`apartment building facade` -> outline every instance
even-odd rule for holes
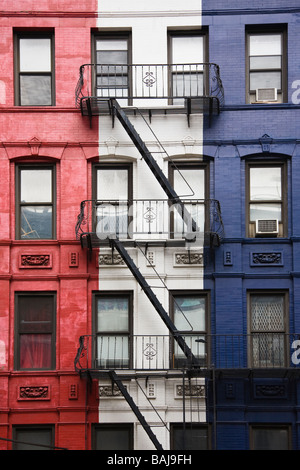
[[[299,53],[296,49],[298,2],[254,2],[250,9],[245,2],[222,2],[165,0],[161,2],[86,0],[75,8],[70,2],[28,1],[1,7],[2,31],[0,48],[4,65],[0,82],[1,130],[1,210],[2,226],[0,374],[1,408],[0,445],[2,449],[45,448],[84,450],[135,450],[246,449],[261,446],[298,448],[297,435],[298,372],[297,343],[298,224],[297,217],[298,140],[297,135]]]

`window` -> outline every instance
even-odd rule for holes
[[[252,237],[281,236],[286,236],[286,229],[287,225],[286,216],[286,197],[285,193],[287,185],[286,168],[284,164],[278,163],[260,163],[255,164],[249,163],[247,168],[248,178],[248,215],[249,219],[248,230],[248,236]]]
[[[132,198],[132,168],[130,164],[103,164],[94,166],[93,183],[94,198],[96,199],[96,231],[99,236],[105,236],[112,235],[121,238],[127,238],[129,221],[128,218],[128,212],[129,202]]]
[[[185,207],[193,220],[196,222],[198,230],[202,233],[204,233],[205,227],[206,209],[205,202],[206,194],[208,191],[207,186],[208,176],[208,172],[205,165],[182,163],[170,165],[169,174],[170,181],[176,193],[184,203]],[[183,219],[183,214],[174,207],[173,206],[171,213],[171,235],[175,238],[181,238],[192,231],[192,226],[188,227],[186,223]]]
[[[207,365],[207,352],[209,349],[206,342],[207,340],[207,295],[203,294],[187,292],[174,292],[171,297],[170,301],[171,307],[171,313],[176,328],[182,336],[186,344],[196,358],[198,358],[201,365]],[[173,365],[176,368],[184,366],[186,362],[186,357],[184,353],[174,340]]]
[[[13,426],[13,450],[53,450],[54,446],[54,426]]]
[[[52,34],[31,34],[19,33],[15,36],[16,46],[16,56],[15,65],[16,69],[15,98],[16,105],[25,106],[47,106],[54,105],[54,67],[53,38]]]
[[[104,293],[95,295],[96,325],[97,344],[96,347],[96,368],[128,368],[130,364],[130,337],[132,313],[132,297],[130,293]]]
[[[253,425],[250,429],[250,448],[253,450],[291,450],[291,433],[290,426],[286,425]]]
[[[185,426],[182,424],[171,424],[171,450],[209,450],[209,444],[208,427],[199,425],[192,423],[186,423]]]
[[[126,98],[126,100],[117,100],[123,104],[127,104],[127,98],[129,94],[129,70],[128,66],[129,62],[129,35],[120,35],[112,36],[98,35],[94,37],[94,42],[96,65],[97,63],[95,84],[96,88],[96,96],[108,98],[111,97]]]
[[[55,176],[55,169],[53,166],[41,165],[18,165],[16,173],[16,239],[53,239],[55,230],[54,224],[55,208],[54,202],[55,190],[54,184]]]
[[[286,293],[270,292],[268,293],[251,293],[249,296],[249,325],[250,335],[249,339],[250,343],[251,365],[258,368],[281,367],[286,366],[287,358],[287,343],[286,339],[287,327],[287,302]]]
[[[16,339],[15,343],[16,347],[15,354],[16,369],[21,370],[50,370],[55,368],[55,319],[56,303],[55,294],[45,293],[16,293],[15,302]]]
[[[205,55],[205,35],[195,32],[170,32],[169,38],[171,73],[171,88],[172,86],[171,96],[173,96],[173,104],[183,104],[183,97],[200,96],[204,94],[206,69],[204,69]]]
[[[263,102],[284,102],[287,100],[286,91],[286,35],[284,30],[272,29],[261,31],[248,31],[247,37],[248,59],[247,65],[248,75],[248,103]]]
[[[93,450],[133,450],[133,428],[132,424],[115,424],[97,425],[94,426],[93,441]]]

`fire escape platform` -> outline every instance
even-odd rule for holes
[[[149,370],[145,369],[141,370],[122,370],[114,369],[122,380],[125,381],[141,378],[142,379],[161,378],[168,379],[182,379],[183,373],[190,378],[221,379],[232,378],[254,379],[271,378],[276,378],[280,379],[296,377],[300,378],[300,369],[296,367],[270,368],[244,368],[240,367],[234,368],[215,368],[211,366],[207,367],[191,368],[160,370]],[[109,377],[109,369],[98,369],[88,368],[88,369],[77,370],[82,378],[87,378],[91,380],[108,379]]]
[[[186,114],[188,121],[191,114],[202,114],[211,120],[213,116],[219,114],[224,104],[224,91],[220,75],[219,65],[212,63],[180,64],[104,64],[83,64],[79,70],[79,78],[75,91],[75,104],[81,111],[82,116],[88,116],[91,124],[93,116],[108,115],[114,116],[113,100],[117,99],[127,115],[134,115],[137,109],[143,114],[153,115],[158,114]]]
[[[150,239],[118,239],[124,247],[129,248],[134,248],[138,246],[147,247],[162,247],[166,248],[187,247],[187,240],[183,239],[159,239],[155,240],[148,238]],[[80,236],[80,240],[82,248],[92,249],[97,248],[104,247],[110,247],[112,243],[112,238],[108,237],[104,239],[99,238],[95,232],[90,232],[88,233],[82,233]]]
[[[220,103],[216,96],[208,96],[210,97],[184,98],[184,104],[180,106],[172,105],[167,105],[153,106],[150,101],[147,106],[142,104],[138,106],[139,113],[149,117],[151,119],[152,116],[159,115],[174,115],[185,114],[188,119],[191,114],[203,114],[211,117],[220,113]],[[111,99],[107,98],[102,98],[95,96],[89,97],[82,97],[80,103],[80,108],[82,116],[88,116],[91,121],[92,116],[113,116],[113,108],[111,105]],[[122,107],[127,116],[135,116],[137,113],[137,107],[134,105],[130,106],[126,105]]]

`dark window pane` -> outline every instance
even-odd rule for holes
[[[38,238],[45,239],[52,239],[52,206],[23,206],[21,209],[21,239],[34,239]]]
[[[206,428],[202,428],[195,426],[191,427],[188,423],[184,429],[180,426],[173,427],[173,450],[208,450],[208,437]]]
[[[24,296],[20,295],[18,298],[19,324],[20,332],[24,333],[28,332],[32,333],[36,332],[43,333],[52,331],[53,313],[53,296],[39,295],[29,295]]]
[[[255,450],[289,450],[288,435],[288,429],[265,429],[257,429],[253,430],[253,435],[254,439],[253,444]]]
[[[13,445],[14,450],[49,450],[49,447],[42,447],[45,446],[52,446],[52,429],[16,429],[15,432],[15,439],[16,441]]]
[[[131,446],[130,444],[131,440],[130,438],[131,434],[131,427],[118,428],[117,427],[114,429],[106,427],[96,429],[96,450],[130,450]]]
[[[51,87],[51,76],[25,75],[20,75],[20,104],[24,106],[34,106],[43,105],[47,106],[52,104]]]

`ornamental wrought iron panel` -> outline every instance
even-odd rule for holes
[[[166,199],[162,200],[141,199],[128,201],[112,201],[86,200],[82,202],[75,230],[77,238],[81,240],[88,234],[93,234],[98,243],[109,238],[122,239],[132,239],[137,238],[141,240],[162,239],[184,239],[192,241],[197,237],[203,243],[211,243],[211,238],[215,237],[218,244],[223,239],[223,224],[219,202],[215,200],[182,200],[183,205]],[[186,207],[191,216],[191,225],[194,220],[197,225],[197,232],[183,220],[183,212]]]
[[[274,370],[291,369],[300,371],[300,334],[237,334],[233,335],[229,334],[216,335],[212,334],[189,334],[189,347],[193,344],[193,351],[199,362],[199,366],[205,370],[247,370]],[[90,370],[129,369],[139,371],[181,369],[189,366],[188,358],[184,361],[184,355],[177,348],[172,334],[168,335],[129,335],[126,341],[126,347],[120,347],[120,338],[116,335],[111,335],[109,348],[106,340],[102,344],[102,338],[96,335],[89,335],[81,336],[79,340],[79,346],[75,360],[75,369],[79,372]],[[122,359],[120,354],[122,350],[124,354]]]
[[[156,100],[156,105],[161,107],[163,99],[165,104],[183,105],[186,98],[208,98],[207,102],[202,101],[202,105],[219,112],[224,103],[224,91],[220,75],[219,65],[211,63],[196,63],[192,64],[128,64],[124,65],[116,64],[85,64],[80,67],[79,78],[75,91],[75,105],[81,109],[83,114],[101,114],[100,101],[115,98],[124,106],[137,105],[136,100]]]

